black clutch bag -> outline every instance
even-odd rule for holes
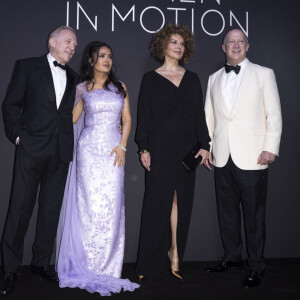
[[[197,154],[201,147],[201,143],[197,143],[189,153],[183,158],[182,163],[183,167],[189,172],[196,169],[199,165],[202,159],[201,155],[197,158],[195,158],[196,153]]]

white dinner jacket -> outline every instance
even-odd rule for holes
[[[223,95],[222,90],[226,76],[225,67],[212,74],[209,78],[206,95],[205,110],[207,124],[211,140],[211,149],[213,156],[213,164],[217,167],[223,167],[227,162],[230,154],[235,165],[244,170],[255,170],[264,169],[268,167],[267,165],[261,165],[257,164],[258,158],[262,151],[267,151],[277,155],[279,154],[279,148],[282,129],[282,122],[280,102],[275,76],[273,70],[250,62],[249,60],[244,71],[243,77],[231,112],[229,114]]]

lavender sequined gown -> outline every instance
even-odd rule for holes
[[[118,293],[122,289],[132,291],[139,286],[126,279],[120,279],[122,268],[124,252],[125,228],[124,201],[124,167],[113,166],[115,155],[109,156],[112,149],[120,143],[121,135],[118,128],[122,110],[124,105],[124,100],[122,96],[116,93],[116,88],[112,85],[108,86],[110,90],[102,89],[87,92],[86,83],[82,83],[77,86],[77,91],[75,105],[83,98],[85,117],[83,114],[74,128],[75,144],[78,138],[77,148],[74,152],[74,159],[70,167],[60,219],[57,238],[58,244],[57,249],[58,255],[56,267],[59,275],[60,287],[79,287],[92,292],[98,292],[102,295],[110,295],[110,292]]]

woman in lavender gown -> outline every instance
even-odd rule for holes
[[[74,133],[75,142],[74,159],[70,166],[60,218],[57,240],[57,259],[56,266],[59,278],[60,287],[79,287],[92,293],[97,292],[103,295],[120,292],[121,289],[132,291],[139,286],[121,277],[124,252],[125,228],[124,203],[124,170],[126,146],[131,127],[131,119],[128,96],[125,85],[117,81],[111,69],[112,65],[112,51],[109,46],[101,42],[90,42],[85,50],[81,68],[82,79],[86,80],[77,86],[76,97],[73,113]],[[119,130],[120,121],[122,118],[122,136]]]

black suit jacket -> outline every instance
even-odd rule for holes
[[[22,146],[27,153],[35,157],[42,156],[46,151],[54,132],[58,132],[59,136],[59,140],[60,156],[63,161],[68,162],[72,160],[73,148],[73,135],[72,112],[75,98],[76,86],[79,82],[79,77],[71,68],[67,66],[66,73],[67,77],[66,88],[59,108],[56,107],[56,99],[54,85],[50,67],[46,55],[40,57],[18,60],[15,64],[12,76],[3,105],[3,112],[6,135],[14,144],[18,136]]]

